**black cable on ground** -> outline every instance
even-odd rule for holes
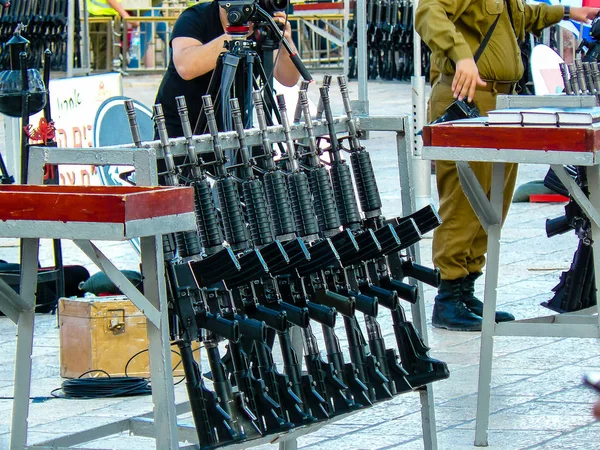
[[[60,387],[52,391],[51,395],[55,397],[66,398],[79,398],[86,399],[146,395],[151,394],[151,389],[149,385],[149,380],[139,377],[112,377],[106,372],[102,370],[95,370],[86,372],[76,379],[65,380]],[[106,374],[106,378],[80,378],[83,376],[92,372],[102,372]],[[63,395],[57,395],[56,392],[63,390]]]

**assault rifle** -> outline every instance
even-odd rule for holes
[[[561,274],[559,283],[552,289],[555,294],[550,300],[542,303],[543,306],[560,313],[576,311],[587,308],[596,304],[596,292],[590,220],[572,197],[565,207],[565,215],[546,221],[546,232],[549,238],[573,229],[580,240],[569,269]],[[589,195],[586,173],[584,167],[566,166],[567,171],[574,179],[586,195]],[[550,169],[544,180],[544,185],[562,195],[569,196],[569,192],[551,169]]]
[[[400,240],[399,245],[389,238],[380,240],[386,244],[379,255],[375,255],[368,264],[368,276],[361,286],[361,290],[372,293],[385,289],[396,292],[400,297],[413,302],[417,299],[416,288],[408,289],[406,284],[401,281],[406,275],[433,286],[438,286],[440,281],[439,271],[415,264],[409,259],[400,258],[400,251],[414,245],[421,238],[421,233],[425,234],[439,225],[442,221],[431,206],[420,210],[410,216],[401,217],[385,221],[381,213],[381,200],[369,154],[361,144],[350,104],[345,76],[339,76],[338,81],[348,122],[350,158],[362,211],[365,218],[365,226],[380,231],[385,223],[391,224]],[[401,305],[397,302],[382,302],[391,312],[395,325],[394,329],[403,367],[408,373],[408,384],[415,387],[437,379],[445,378],[449,376],[446,364],[427,356],[428,349],[424,344],[413,324],[407,321]],[[388,350],[387,357],[394,368],[395,355]],[[369,282],[369,278],[379,289],[375,289]],[[379,296],[385,299],[385,292]],[[415,295],[405,295],[410,292]]]

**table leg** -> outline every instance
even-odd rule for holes
[[[497,223],[490,223],[487,229],[488,237],[488,242],[484,299],[483,319],[481,339],[478,396],[477,402],[475,446],[488,446],[488,432],[490,405],[492,362],[493,358],[493,339],[494,335],[499,263],[501,228],[501,220]],[[498,218],[502,217],[504,175],[505,167],[504,163],[493,163],[492,185],[490,202],[493,210]]]
[[[39,246],[39,239],[22,239],[20,248],[21,260],[20,297],[26,301],[30,309],[20,311],[17,326],[17,341],[14,378],[15,382],[11,433],[11,450],[21,450],[27,445],[27,433],[29,405],[31,382],[32,353],[34,332],[34,315],[35,293],[37,285]]]
[[[402,208],[402,215],[408,215],[414,213],[417,208],[413,185],[413,156],[407,143],[408,139],[404,134],[398,133],[396,139],[399,168]],[[438,450],[433,390],[433,384],[422,386],[419,392],[421,407],[421,417],[424,447],[429,450]],[[411,306],[412,319],[424,342],[427,346],[428,338],[425,306],[423,298],[420,294],[417,303]],[[407,250],[417,265],[421,262],[420,255],[420,248],[417,243]],[[405,119],[404,130],[410,130],[410,123]],[[423,283],[417,283],[419,293],[423,293]]]
[[[141,251],[142,271],[144,279],[144,295],[159,312],[159,328],[149,321],[147,323],[153,403],[154,403],[154,422],[157,450],[174,450],[179,448],[177,428],[177,413],[176,415],[168,321],[168,315],[166,285],[162,245],[162,240],[160,236],[141,237]]]

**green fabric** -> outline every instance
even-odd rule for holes
[[[526,202],[530,202],[530,195],[543,194],[555,194],[555,192],[547,188],[544,184],[543,180],[536,180],[521,185],[516,189],[512,200],[513,203]]]
[[[123,294],[114,283],[102,272],[97,272],[84,282],[79,285],[79,289],[85,292],[91,293],[95,295],[104,294]],[[142,278],[141,274],[137,271],[125,270],[121,270],[121,272],[138,290],[143,291]]]

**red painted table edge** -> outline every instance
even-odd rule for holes
[[[64,222],[126,223],[132,221],[194,212],[194,192],[192,187],[133,187],[97,186],[91,187],[59,186],[6,185],[0,187],[0,220],[26,220]]]
[[[517,150],[558,151],[592,153],[600,150],[600,128],[554,127],[529,127],[515,126],[461,125],[448,123],[444,124],[427,125],[423,127],[423,145],[430,147],[479,148]]]

